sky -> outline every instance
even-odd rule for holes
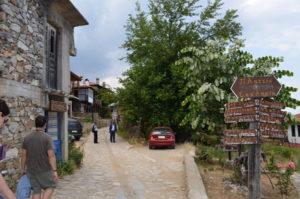
[[[100,78],[100,83],[104,82],[113,88],[122,86],[118,82],[118,78],[122,77],[122,73],[131,67],[126,62],[119,59],[125,56],[126,52],[120,47],[126,38],[124,25],[125,25],[129,14],[134,14],[136,0],[70,0],[90,24],[87,26],[76,27],[74,32],[75,36],[75,44],[77,51],[77,57],[71,57],[71,70],[77,74],[89,79],[89,81],[95,82],[97,77]],[[245,50],[253,54],[255,58],[265,56],[284,57],[284,61],[279,68],[282,70],[289,70],[295,73],[293,77],[279,79],[280,83],[298,88],[298,92],[292,94],[292,96],[300,101],[300,0],[223,0],[224,3],[223,10],[232,9],[237,9],[239,17],[238,20],[243,26],[243,34],[241,38],[245,40],[246,45]],[[300,106],[296,109],[286,109],[291,113],[296,114],[300,113]],[[147,0],[139,0],[143,8],[147,6]],[[207,2],[205,0],[199,2]]]

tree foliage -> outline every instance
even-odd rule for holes
[[[181,124],[190,123],[193,128],[197,128],[208,129],[212,131],[219,129],[224,125],[224,115],[222,109],[226,103],[236,101],[237,99],[230,90],[230,88],[236,78],[241,77],[264,76],[273,76],[278,79],[284,76],[293,76],[292,72],[284,70],[276,70],[284,59],[270,56],[261,57],[256,59],[248,52],[242,51],[244,44],[242,40],[237,40],[231,43],[225,40],[216,40],[209,43],[203,48],[189,47],[182,50],[181,53],[186,55],[175,63],[180,67],[187,68],[185,75],[188,89],[191,90],[191,94],[186,97],[182,104],[187,105],[189,110]],[[292,92],[297,92],[296,88],[286,86],[283,84],[279,95],[274,98],[268,98],[268,100],[282,102],[288,107],[294,108],[300,105],[300,101],[290,97]]]
[[[118,101],[117,94],[109,88],[102,87],[97,90],[97,96],[100,101],[101,99],[102,106],[99,113],[102,118],[111,118],[111,110],[109,106],[109,105],[113,103],[117,103]]]
[[[175,61],[179,59],[179,52],[184,48],[190,46],[194,46],[201,49],[206,47],[209,41],[222,40],[234,41],[241,33],[241,25],[235,21],[237,17],[236,10],[228,10],[222,17],[219,12],[223,4],[220,0],[208,1],[205,7],[200,4],[200,0],[149,0],[148,11],[143,11],[138,3],[136,5],[136,15],[130,15],[126,25],[126,39],[122,46],[127,52],[125,59],[132,67],[124,73],[124,78],[120,80],[124,87],[118,90],[119,98],[123,116],[125,120],[133,125],[140,121],[144,134],[150,127],[157,126],[170,126],[177,131],[185,133],[190,131],[188,126],[179,126],[185,115],[189,114],[187,108],[181,105],[181,103],[191,91],[186,86],[186,81],[184,75],[186,68],[175,65]]]

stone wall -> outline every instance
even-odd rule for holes
[[[0,0],[0,81],[2,85],[0,87],[0,98],[5,100],[10,108],[11,112],[9,121],[3,129],[0,135],[0,144],[7,144],[7,156],[5,160],[0,162],[0,170],[5,170],[9,172],[5,178],[11,188],[15,189],[17,181],[21,174],[20,166],[21,144],[25,135],[29,134],[34,127],[34,119],[39,114],[44,114],[44,110],[41,106],[42,102],[40,91],[45,71],[44,62],[44,32],[46,25],[45,15],[44,11],[43,1],[37,0]]]
[[[37,0],[0,0],[0,44],[1,48],[0,55],[0,77],[16,81],[35,86],[41,86],[43,70],[44,48],[44,33],[45,21],[43,15],[41,1]]]
[[[31,99],[26,99],[23,97],[2,97],[1,99],[5,100],[10,108],[9,122],[7,122],[0,135],[1,144],[7,144],[7,150],[6,159],[0,162],[0,170],[4,170],[8,171],[8,175],[5,177],[10,187],[15,187],[16,183],[20,176],[20,165],[21,145],[23,141],[24,136],[29,133],[34,129],[34,121],[35,117],[39,114],[45,114],[42,108],[38,107],[38,105],[33,103]]]

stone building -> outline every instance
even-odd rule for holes
[[[53,139],[57,157],[66,160],[68,157],[68,139],[67,124],[68,118],[67,107],[70,91],[70,65],[69,56],[76,56],[76,51],[74,41],[74,28],[78,26],[89,24],[69,0],[0,0],[0,98],[6,100],[11,110],[10,119],[0,136],[0,145],[7,144],[7,157],[4,161],[0,162],[0,170],[4,168],[9,174],[7,178],[9,184],[12,185],[20,175],[20,151],[23,138],[34,129],[34,119],[38,114],[45,115],[48,120],[48,126],[47,131]]]

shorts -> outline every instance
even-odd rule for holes
[[[45,190],[46,189],[51,188],[55,189],[56,187],[56,183],[54,182],[54,178],[53,171],[48,171],[39,173],[31,174],[33,173],[28,173],[31,183],[31,189],[33,190],[33,194],[41,194],[41,189]]]

